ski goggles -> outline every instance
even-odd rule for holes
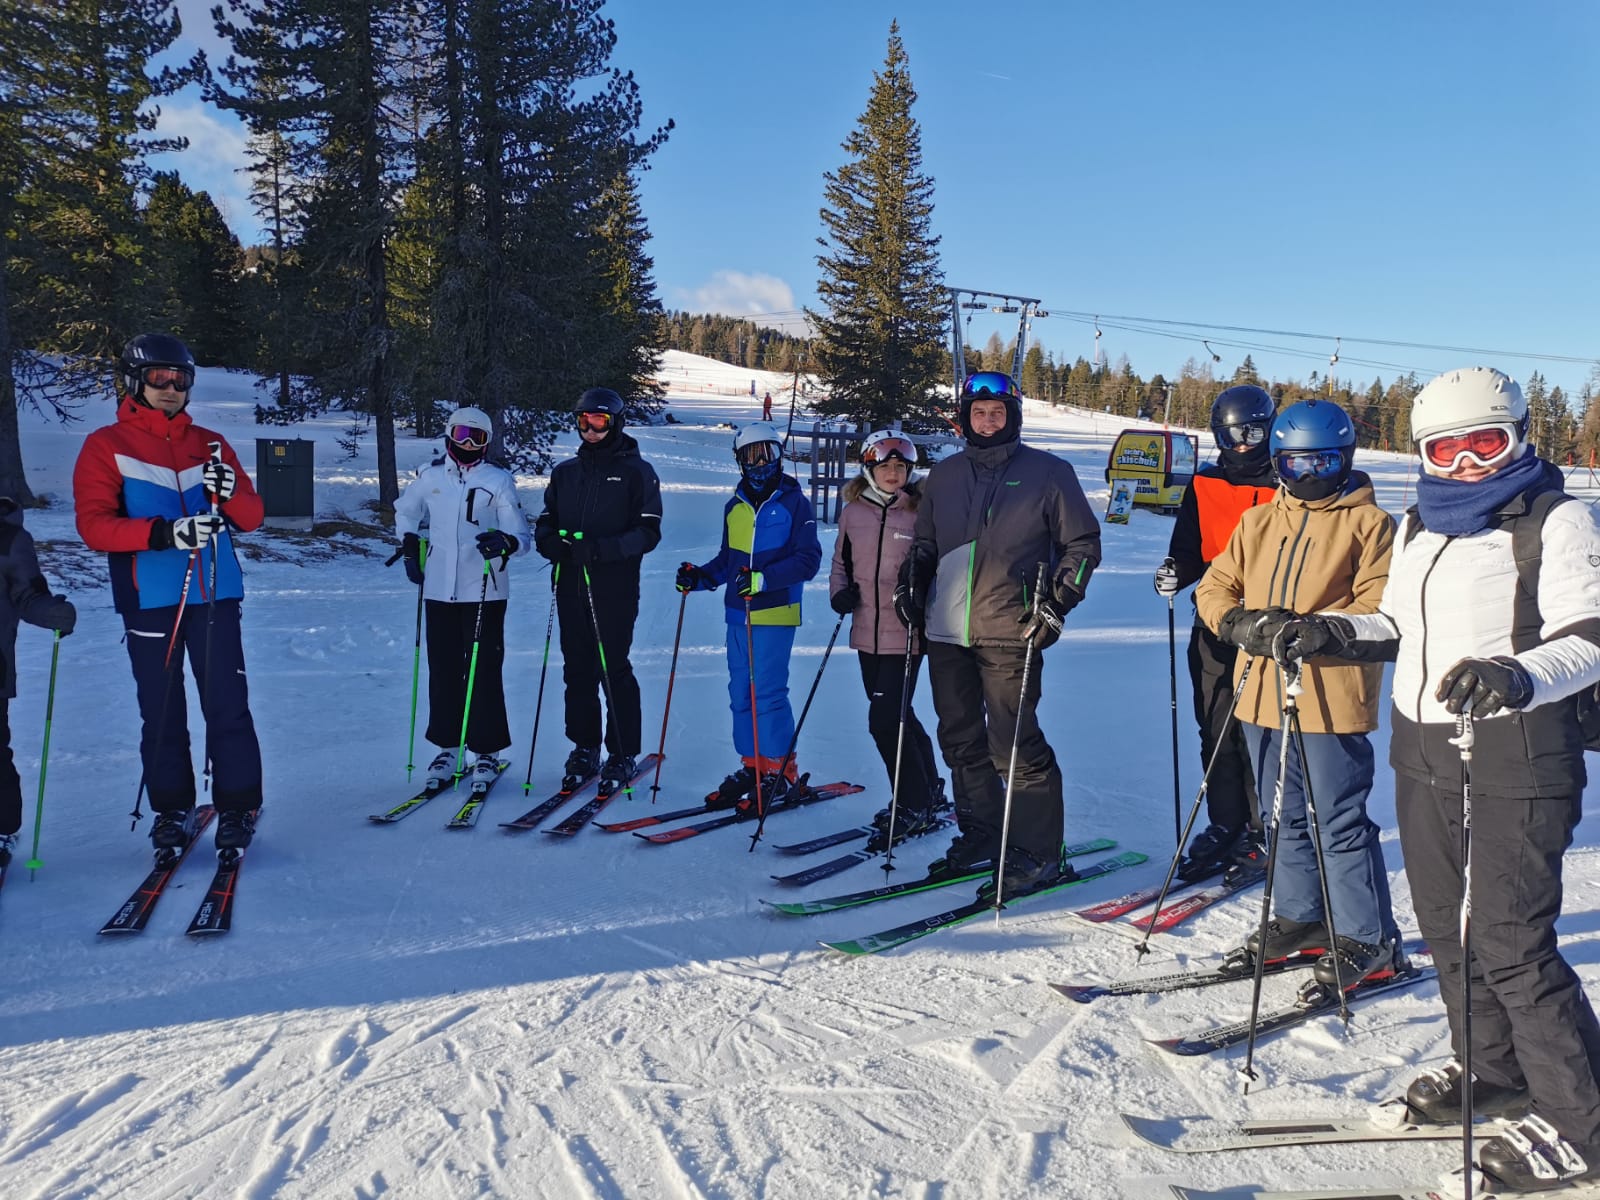
[[[1265,441],[1268,433],[1268,423],[1264,421],[1254,421],[1249,423],[1224,425],[1216,428],[1215,432],[1222,445],[1229,448],[1241,446],[1252,447],[1260,444]]]
[[[897,437],[884,439],[862,449],[861,460],[863,466],[870,467],[891,461],[900,461],[909,467],[914,465],[916,460],[916,447],[907,439]]]
[[[489,443],[491,435],[489,431],[479,429],[469,425],[456,424],[450,427],[448,431],[448,436],[451,441],[459,445],[474,449],[484,449]]]
[[[1277,474],[1281,480],[1293,482],[1311,479],[1326,480],[1336,479],[1344,468],[1344,453],[1337,449],[1308,451],[1281,451],[1275,456],[1274,463]]]
[[[1011,377],[1003,372],[981,371],[968,376],[963,387],[963,395],[970,397],[978,397],[985,393],[998,397],[1013,397],[1020,398],[1020,393]]]
[[[736,450],[737,461],[744,467],[754,467],[778,462],[781,452],[778,443],[766,441],[752,443]]]
[[[1445,473],[1453,472],[1465,462],[1471,462],[1481,467],[1495,466],[1509,454],[1515,442],[1511,427],[1504,425],[1493,425],[1470,430],[1443,433],[1423,439],[1420,446],[1421,454],[1429,464]]]
[[[158,389],[169,389],[186,392],[192,388],[195,375],[193,369],[188,367],[158,366],[145,366],[140,369],[140,381],[147,387]]]
[[[604,433],[611,429],[615,419],[609,412],[583,412],[577,414],[577,428],[581,431]]]

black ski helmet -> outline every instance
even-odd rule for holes
[[[1265,465],[1271,454],[1268,437],[1274,418],[1276,406],[1270,394],[1261,386],[1240,384],[1222,390],[1212,404],[1210,426],[1224,463],[1251,470]]]
[[[146,367],[166,367],[189,371],[191,389],[196,365],[194,358],[184,343],[173,335],[162,333],[144,333],[136,336],[127,343],[117,361],[117,380],[122,394],[144,403],[142,372]]]
[[[573,413],[601,412],[608,413],[614,418],[620,418],[623,414],[624,403],[620,395],[611,389],[600,387],[585,390],[573,407]]]

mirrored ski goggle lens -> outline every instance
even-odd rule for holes
[[[1230,447],[1241,446],[1252,447],[1265,441],[1268,431],[1267,422],[1251,422],[1247,423],[1227,425],[1220,428],[1224,445]]]
[[[1343,452],[1336,450],[1321,450],[1305,452],[1289,451],[1278,453],[1275,464],[1279,477],[1285,480],[1296,481],[1314,478],[1324,480],[1336,478],[1343,468]]]
[[[1494,426],[1457,433],[1448,433],[1426,439],[1422,445],[1423,454],[1431,465],[1447,471],[1456,469],[1464,458],[1474,461],[1480,466],[1491,466],[1511,448],[1512,440],[1510,431],[1503,426]]]
[[[611,414],[603,412],[584,412],[577,415],[577,425],[580,431],[607,432],[612,426],[614,418]]]
[[[1009,376],[1001,372],[984,371],[971,374],[965,382],[963,391],[966,396],[978,396],[986,392],[998,397],[1019,396],[1016,386]]]
[[[151,366],[142,368],[141,379],[145,386],[158,389],[168,388],[179,391],[188,391],[192,386],[194,378],[193,370],[183,367]]]
[[[758,466],[776,462],[779,455],[779,448],[776,442],[757,442],[740,448],[737,452],[738,460],[742,466]]]
[[[486,447],[490,440],[490,432],[466,425],[455,425],[450,427],[448,434],[451,441],[470,448],[480,449]]]
[[[882,440],[864,449],[861,458],[864,465],[873,466],[890,461],[901,461],[909,466],[915,463],[916,455],[915,445],[905,439],[894,438]]]

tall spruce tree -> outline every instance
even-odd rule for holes
[[[249,351],[245,341],[241,283],[244,252],[208,193],[192,191],[175,172],[158,172],[143,212],[146,261],[143,277],[150,323],[182,338],[200,363],[207,365],[237,365],[248,360]]]
[[[818,293],[825,311],[808,313],[817,331],[817,365],[831,387],[819,409],[881,425],[898,418],[936,420],[936,386],[941,382],[942,344],[946,298],[937,250],[940,240],[931,233],[934,180],[923,173],[919,126],[911,112],[916,96],[897,22],[892,22],[884,68],[875,74],[866,109],[842,147],[851,160],[826,176],[821,217],[828,235],[820,238]]]

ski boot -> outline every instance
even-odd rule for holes
[[[1265,878],[1266,868],[1266,851],[1262,833],[1252,828],[1247,828],[1246,834],[1232,860],[1225,868],[1223,874],[1223,883],[1232,888],[1239,889],[1250,886]]]
[[[611,795],[628,786],[637,770],[637,762],[633,756],[628,755],[612,754],[601,769],[598,790],[601,795]]]
[[[16,833],[0,835],[0,868],[6,867],[11,860],[18,838]]]
[[[799,773],[796,761],[791,757],[787,761],[763,757],[757,761],[761,772],[761,797],[763,805],[770,811],[773,806],[782,804],[797,797],[806,790],[809,775],[803,776]]]
[[[469,773],[471,789],[475,793],[486,793],[498,777],[500,770],[500,762],[496,754],[478,754]]]
[[[973,827],[959,831],[944,855],[929,864],[927,873],[930,879],[968,875],[993,869],[999,853],[999,834],[985,828]]]
[[[1272,963],[1298,956],[1321,955],[1327,950],[1328,940],[1325,924],[1321,922],[1301,922],[1281,917],[1272,917],[1268,923],[1264,957],[1266,962]],[[1225,954],[1221,969],[1231,973],[1247,974],[1253,972],[1256,953],[1260,944],[1259,931],[1252,931],[1244,945]]]
[[[1481,1171],[1492,1180],[1497,1191],[1532,1192],[1562,1188],[1569,1184],[1600,1178],[1600,1145],[1579,1146],[1562,1137],[1557,1130],[1541,1117],[1530,1113],[1521,1120],[1502,1127],[1497,1135],[1485,1141],[1480,1149],[1478,1164]]]
[[[1411,1082],[1406,1091],[1404,1103],[1406,1118],[1409,1122],[1424,1125],[1460,1124],[1462,1104],[1462,1071],[1459,1062],[1452,1060],[1440,1067],[1428,1070]],[[1519,1118],[1527,1113],[1530,1101],[1526,1087],[1506,1087],[1479,1080],[1473,1081],[1472,1096],[1474,1115],[1480,1117]]]
[[[1053,858],[1040,858],[1018,846],[1010,846],[1007,851],[1004,862],[1003,881],[999,871],[979,885],[977,900],[991,905],[996,901],[997,884],[1003,885],[1004,893],[1001,899],[1015,899],[1075,879],[1077,874],[1072,867],[1063,863],[1059,853]]]
[[[726,777],[716,789],[705,797],[705,803],[708,808],[717,809],[733,808],[753,794],[756,784],[755,759],[747,758],[742,760],[743,765]]]
[[[150,833],[151,842],[155,849],[158,863],[165,864],[175,858],[189,842],[192,831],[192,809],[160,811],[156,813]]]
[[[1348,990],[1366,981],[1391,977],[1402,963],[1394,939],[1386,939],[1377,944],[1363,943],[1339,934],[1334,950],[1323,954],[1314,966],[1314,974],[1317,980],[1330,988],[1341,987]]]
[[[898,811],[895,818],[893,844],[897,846],[907,840],[929,833],[939,827],[940,817],[933,809],[914,810],[902,808]],[[867,853],[882,853],[889,845],[889,809],[880,811],[873,819],[874,830],[867,841],[866,848]]]
[[[424,782],[427,789],[431,791],[440,789],[451,783],[454,777],[457,752],[453,747],[439,750],[427,767]]]
[[[1232,828],[1218,824],[1211,824],[1192,839],[1185,856],[1177,868],[1177,878],[1187,883],[1199,882],[1223,871],[1246,846],[1248,827]]]
[[[566,759],[561,786],[562,792],[572,792],[598,771],[600,766],[600,747],[575,747]]]
[[[252,840],[257,814],[254,810],[225,809],[218,812],[215,845],[219,853],[232,852],[236,854],[249,846]]]

